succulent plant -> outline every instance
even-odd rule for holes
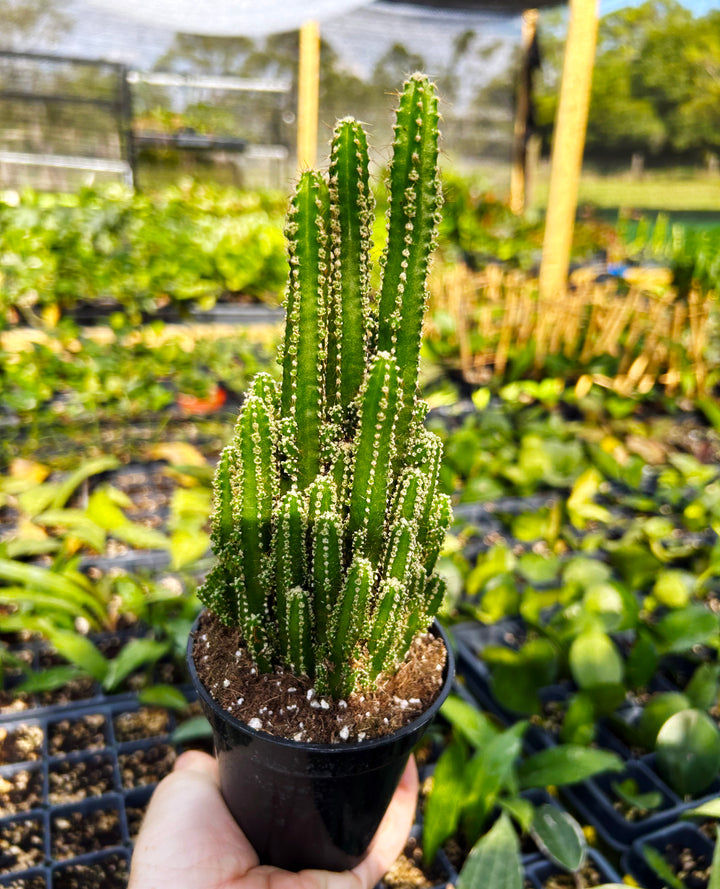
[[[223,623],[238,626],[255,664],[265,673],[280,666],[313,679],[317,687],[337,697],[372,684],[381,673],[392,671],[405,656],[414,638],[428,628],[443,599],[444,583],[433,571],[452,514],[448,496],[437,492],[441,441],[423,427],[426,406],[418,397],[418,371],[428,267],[439,213],[437,97],[427,78],[416,73],[405,85],[398,110],[390,171],[387,243],[382,260],[382,286],[377,297],[370,290],[370,259],[373,200],[369,182],[367,137],[359,123],[346,118],[334,130],[328,176],[310,170],[300,176],[287,219],[290,270],[286,301],[286,332],[280,349],[281,385],[266,374],[256,376],[240,412],[234,437],[222,453],[216,472],[212,539],[217,561],[198,594]]]

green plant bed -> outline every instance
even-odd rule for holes
[[[6,194],[0,202],[0,218],[3,290],[0,306],[0,325],[66,313],[79,305],[105,300],[136,322],[143,315],[173,304],[176,308],[212,305],[224,292],[237,293],[276,304],[285,280],[285,261],[282,225],[286,198],[276,193],[248,192],[184,181],[155,192],[134,193],[116,184],[103,189],[83,189],[75,195],[47,195],[29,191]]]

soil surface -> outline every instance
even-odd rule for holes
[[[34,819],[26,819],[9,822],[0,827],[0,874],[23,870],[42,864],[45,858],[44,845],[44,834],[42,822]]]
[[[15,880],[12,879],[8,882],[3,883],[4,889],[47,889],[47,883],[44,876],[40,875],[37,875],[32,877],[23,876]]]
[[[128,877],[128,864],[125,858],[115,853],[91,864],[72,865],[56,870],[53,876],[53,889],[126,889]]]
[[[544,880],[543,885],[546,889],[577,889],[578,886],[590,887],[603,885],[607,881],[599,872],[595,866],[590,862],[586,862],[580,870],[579,874],[580,880],[576,879],[575,875],[567,872],[560,872],[552,874]]]
[[[135,841],[138,835],[147,807],[147,803],[142,806],[126,806],[125,810],[129,837],[131,841]]]
[[[167,711],[159,708],[142,707],[136,711],[128,711],[115,716],[113,722],[116,740],[119,743],[142,740],[166,734],[169,728],[169,715]]]
[[[41,727],[22,725],[11,731],[5,728],[0,728],[0,766],[14,763],[36,761],[42,756],[42,748],[44,735]]]
[[[83,809],[52,817],[51,857],[56,860],[66,860],[85,853],[97,851],[105,848],[122,844],[122,835],[119,812],[114,809],[98,809],[88,812]]]
[[[114,786],[114,765],[111,757],[97,755],[76,762],[62,761],[52,766],[49,772],[49,802],[54,805],[81,801],[89,797],[99,796],[112,791]]]
[[[103,714],[89,714],[75,720],[64,719],[51,724],[48,728],[48,748],[51,756],[70,753],[74,751],[102,749],[106,746],[106,720]]]
[[[448,874],[441,870],[437,864],[425,867],[423,861],[423,851],[419,840],[411,836],[401,854],[383,878],[382,885],[391,889],[426,889],[447,882]]]
[[[688,889],[706,889],[709,881],[711,863],[706,856],[678,843],[671,843],[666,846],[663,852],[663,856],[670,867]]]
[[[175,748],[168,744],[156,744],[151,747],[139,749],[131,752],[121,754],[118,756],[122,785],[125,790],[157,783],[171,771],[177,756]]]
[[[43,775],[40,769],[36,768],[32,770],[24,769],[6,777],[0,777],[0,817],[21,813],[42,805],[43,799]]]
[[[427,710],[437,696],[442,685],[446,654],[443,641],[429,634],[416,638],[407,657],[394,676],[381,678],[373,691],[355,692],[344,702],[317,695],[310,678],[294,676],[280,669],[275,673],[259,674],[253,664],[237,629],[225,627],[211,613],[203,614],[195,640],[195,664],[200,679],[219,705],[252,728],[295,741],[321,743],[338,743],[364,740],[392,733],[410,722]]]

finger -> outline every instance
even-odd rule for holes
[[[258,863],[257,856],[228,811],[219,789],[217,763],[212,757],[196,751],[184,754],[179,758],[174,771],[160,782],[153,795],[135,846],[128,889],[206,889],[210,886],[230,884],[241,878]]]

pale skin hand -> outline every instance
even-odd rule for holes
[[[189,751],[178,757],[173,773],[160,782],[153,795],[135,846],[128,889],[371,889],[388,870],[402,850],[413,822],[418,792],[417,768],[412,757],[364,861],[351,871],[336,873],[319,870],[309,870],[293,873],[259,863],[255,852],[231,816],[221,797],[216,760],[204,753]]]

